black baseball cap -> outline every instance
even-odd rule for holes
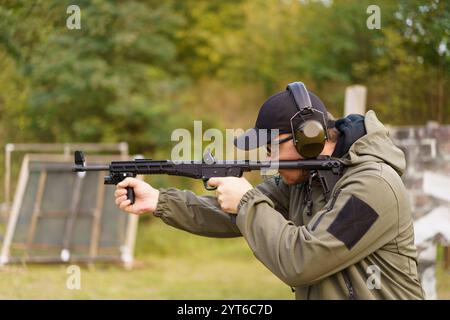
[[[243,134],[234,139],[234,144],[238,149],[247,150],[251,150],[270,143],[277,135],[274,129],[278,129],[278,134],[287,133],[291,133],[291,125],[290,120],[299,110],[296,105],[292,93],[286,89],[287,90],[275,94],[266,100],[261,107],[254,128],[248,130]],[[325,118],[325,122],[328,126],[328,120],[327,111],[322,101],[314,94],[308,90],[311,102],[313,108],[323,112]],[[299,126],[301,119],[296,117],[295,126]]]

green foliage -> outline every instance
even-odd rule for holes
[[[359,83],[369,87],[368,105],[379,113],[382,120],[395,124],[422,124],[429,120],[450,122],[450,110],[448,98],[450,9],[447,1],[429,0],[295,1],[291,0],[171,1],[78,1],[81,11],[81,30],[66,29],[67,9],[71,1],[24,1],[0,0],[0,137],[3,142],[64,142],[75,141],[104,142],[129,141],[132,152],[153,153],[156,149],[168,151],[170,146],[170,132],[177,127],[191,128],[193,119],[204,119],[210,125],[222,127],[237,123],[251,126],[259,106],[267,97],[294,80],[302,80],[321,97],[332,112],[339,116],[342,110],[344,89],[348,85]],[[381,8],[381,30],[370,30],[366,27],[367,7],[373,3]]]
[[[393,12],[394,20],[381,30],[383,36],[374,40],[375,50],[375,57],[370,61],[362,61],[355,65],[355,70],[370,70],[368,77],[369,99],[382,117],[389,120],[390,124],[422,124],[428,120],[433,120],[443,123],[450,121],[450,108],[448,99],[450,67],[450,49],[447,45],[450,33],[450,9],[447,1],[429,0],[427,1],[400,1]]]
[[[170,7],[163,5],[155,5],[134,1],[123,2],[105,1],[86,2],[82,5],[82,30],[70,30],[65,27],[65,9],[69,3],[54,1],[39,5],[24,4],[18,8],[14,5],[2,9],[3,16],[9,17],[14,28],[1,28],[2,39],[7,39],[4,45],[19,66],[22,74],[29,82],[29,94],[23,113],[28,121],[25,136],[37,141],[57,142],[80,141],[97,141],[102,142],[129,141],[132,151],[151,150],[164,140],[178,121],[187,119],[176,117],[177,107],[167,101],[166,96],[173,94],[185,81],[177,74],[175,60],[176,48],[171,35],[180,23],[181,19],[170,12]],[[19,22],[30,19],[32,27],[38,19],[44,28],[37,25],[30,30],[30,25]],[[46,12],[46,20],[42,21],[40,14]],[[27,52],[30,45],[33,49],[32,54]]]
[[[244,0],[211,1],[185,0],[187,1],[174,1],[175,12],[184,18],[182,26],[175,35],[177,42],[178,57],[185,70],[192,78],[197,79],[207,76],[216,76],[220,74],[230,57],[227,42],[239,33],[244,23],[244,16],[240,9],[244,3]]]

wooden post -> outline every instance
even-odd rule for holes
[[[31,218],[31,221],[27,236],[26,249],[26,255],[28,255],[30,249],[33,243],[37,226],[38,228],[38,221],[41,214],[41,209],[43,196],[45,191],[45,186],[47,178],[47,172],[43,170],[40,174],[39,179],[37,192],[35,200],[34,207]]]
[[[10,194],[11,172],[11,153],[14,149],[14,145],[9,143],[5,145],[5,178],[4,193],[5,213],[9,212],[10,206]]]
[[[6,231],[0,255],[0,267],[8,262],[9,258],[10,248],[13,238],[15,229],[19,214],[20,206],[22,202],[23,197],[25,193],[27,180],[29,175],[28,171],[29,157],[25,156],[21,167],[19,179],[14,198],[14,201],[11,210],[11,212],[8,218],[8,222]]]
[[[444,270],[448,271],[450,268],[450,246],[444,246]]]

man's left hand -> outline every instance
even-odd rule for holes
[[[221,207],[225,212],[233,214],[237,214],[237,208],[240,201],[246,192],[254,187],[243,177],[239,178],[235,177],[224,177],[222,178],[210,178],[208,181],[208,185],[213,186],[217,186],[216,192],[218,201]]]

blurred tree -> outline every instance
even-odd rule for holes
[[[237,36],[242,28],[244,20],[243,14],[241,10],[244,0],[211,1],[186,0],[182,1],[173,0],[175,13],[183,17],[182,28],[178,29],[175,35],[176,39],[178,58],[184,67],[184,70],[194,79],[198,79],[204,77],[215,77],[224,66],[229,57],[229,53],[227,49],[227,42],[231,40]]]
[[[450,109],[448,98],[446,98],[445,92],[449,92],[450,86],[449,82],[450,70],[450,2],[441,0],[409,1],[401,0],[396,14],[402,33],[405,47],[415,58],[421,69],[426,71],[425,77],[421,79],[422,84],[427,84],[424,89],[429,113],[426,114],[428,118],[435,120],[441,123],[444,121],[444,112],[446,107],[447,122]]]
[[[183,82],[182,77],[177,76],[176,50],[173,35],[182,20],[172,13],[169,6],[159,4],[155,1],[150,2],[128,1],[80,1],[78,5],[82,8],[82,30],[68,30],[65,25],[67,2],[55,1],[33,3],[25,2],[8,3],[2,7],[1,16],[9,18],[8,28],[4,25],[0,32],[3,45],[17,61],[30,83],[30,93],[25,112],[29,120],[28,135],[38,141],[113,141],[124,140],[130,143],[132,152],[151,149],[165,141],[167,146],[170,132],[178,121],[186,121],[186,116],[178,114],[176,106],[170,103],[168,98]],[[31,24],[19,22],[26,21]]]
[[[0,133],[0,141],[5,142],[14,137],[20,141],[24,141],[25,138],[24,133],[29,124],[29,119],[26,115],[25,110],[29,92],[28,93],[29,87],[27,78],[22,76],[18,70],[15,62],[0,46]]]
[[[447,45],[450,31],[450,9],[448,2],[436,0],[398,1],[392,14],[395,19],[381,29],[382,37],[373,40],[374,46],[374,59],[362,61],[354,65],[356,71],[371,70],[368,74],[369,100],[377,111],[392,124],[423,124],[430,119],[443,123],[449,121],[450,108],[448,99],[450,67],[450,50]]]
[[[267,95],[271,94],[289,79],[293,79],[295,74],[291,68],[291,62],[296,56],[296,45],[304,39],[298,38],[296,31],[298,26],[300,7],[297,3],[290,1],[273,1],[256,0],[245,2],[240,9],[245,18],[245,23],[242,29],[231,38],[226,39],[225,47],[230,58],[220,73],[221,78],[237,83],[261,83]]]
[[[77,3],[81,9],[81,30],[68,30],[66,25],[68,1],[44,0],[0,0],[0,120],[2,124],[0,137],[7,139],[14,133],[14,141],[129,141],[133,151],[141,152],[170,146],[170,131],[177,127],[192,128],[192,117],[205,119],[219,127],[224,123],[231,123],[234,115],[253,117],[240,123],[253,123],[258,104],[277,90],[282,90],[288,81],[302,80],[324,100],[329,109],[339,116],[342,110],[345,86],[357,83],[366,84],[369,89],[369,107],[376,109],[383,120],[394,124],[423,123],[428,120],[449,121],[449,8],[448,1],[430,0],[363,0],[359,1],[279,0],[237,0],[216,2],[191,0],[149,1],[81,0]],[[368,6],[374,4],[381,8],[381,30],[369,30],[366,25]],[[219,114],[226,108],[225,121]]]

